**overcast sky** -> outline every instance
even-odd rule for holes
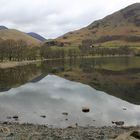
[[[47,38],[54,38],[59,36],[65,33],[88,25],[95,20],[102,18],[107,15],[112,13],[131,4],[136,2],[140,2],[140,0],[7,0],[0,0],[0,6],[1,4],[0,13],[0,24],[6,26],[10,28],[15,28],[25,32],[35,32],[40,34]]]

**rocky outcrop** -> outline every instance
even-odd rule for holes
[[[134,131],[133,131],[122,134],[115,139],[116,140],[140,140],[140,130],[136,130]]]

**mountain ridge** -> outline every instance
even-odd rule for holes
[[[25,41],[28,45],[38,45],[42,42],[41,41],[33,37],[32,37],[24,32],[21,31],[16,29],[10,29],[5,26],[2,26],[1,24],[0,29],[0,39],[4,40],[11,39],[17,41],[17,40],[21,40]]]
[[[4,30],[0,30],[0,38],[4,40],[11,39],[17,41],[17,40],[21,40],[25,41],[28,45],[39,45],[41,42],[38,40],[30,36],[25,33],[15,29],[8,29]]]
[[[43,42],[46,41],[46,40],[47,39],[42,36],[34,32],[31,32],[27,33],[27,34],[34,38],[39,40]]]
[[[0,30],[9,29],[5,26],[0,26]]]
[[[112,40],[123,40],[124,42],[128,42],[127,41],[130,37],[132,41],[136,37],[140,42],[140,3],[134,3],[134,4],[127,6],[127,7],[120,10],[103,18],[104,19],[97,20],[93,22],[86,27],[82,28],[82,29],[70,32],[63,35],[55,39],[58,41],[60,41],[66,44],[67,45],[73,44],[76,45],[80,45],[83,39],[90,39],[95,43],[104,43],[99,41],[101,40],[105,37],[106,38],[110,37],[112,42]],[[109,41],[109,38],[107,41],[103,41],[105,42]],[[130,40],[129,42],[131,42]],[[113,38],[115,39],[112,39]]]

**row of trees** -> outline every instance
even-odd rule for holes
[[[40,55],[43,60],[44,58],[47,59],[51,59],[58,58],[62,59],[70,57],[68,58],[75,58],[79,56],[80,56],[80,51],[77,49],[67,49],[69,50],[61,49],[55,49],[50,47],[46,47],[45,46],[41,47],[40,51]]]
[[[45,58],[45,59],[62,58],[75,58],[79,57],[83,58],[81,57],[92,56],[99,55],[103,56],[110,55],[114,56],[115,55],[128,55],[132,54],[132,50],[129,47],[125,46],[121,46],[117,48],[112,48],[96,47],[92,47],[94,46],[90,47],[92,48],[84,47],[84,49],[81,47],[78,48],[80,49],[70,49],[66,50],[62,49],[53,49],[50,47],[42,47],[40,52],[42,59]]]
[[[8,39],[9,40],[4,40],[0,41],[0,60],[2,61],[6,60],[13,61],[31,60],[33,60],[37,58],[37,56],[39,48],[37,47],[28,47],[27,43],[26,42],[22,40],[16,41]]]
[[[33,60],[42,58],[43,59],[47,59],[62,58],[62,59],[67,57],[71,58],[82,57],[92,55],[92,56],[97,55],[128,55],[132,53],[132,50],[127,46],[122,46],[118,48],[112,48],[96,47],[92,45],[92,41],[90,40],[85,40],[83,41],[81,46],[79,46],[79,49],[66,49],[62,47],[56,48],[46,45],[46,43],[44,44],[40,47],[29,47],[27,43],[25,41],[21,40],[17,41],[11,40],[1,40],[0,43],[0,61],[8,60],[9,61],[16,61],[29,60]]]
[[[102,49],[98,48],[97,49],[97,53],[103,55],[128,55],[132,54],[132,49],[131,49],[127,46],[121,46],[117,48],[100,48]]]
[[[42,59],[46,58],[45,59],[60,58],[65,58],[65,53],[64,49],[53,49],[52,47],[44,45],[42,45],[40,49],[40,55]]]
[[[80,51],[81,53],[79,54],[84,56],[95,55],[103,55],[101,56],[106,55],[128,55],[133,53],[133,50],[131,49],[127,46],[113,47],[115,48],[107,47],[109,48],[100,46],[95,46],[93,45],[93,41],[89,39],[85,40],[83,40],[82,43],[83,44],[79,46]]]

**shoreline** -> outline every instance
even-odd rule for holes
[[[41,60],[41,59],[36,60],[32,60],[18,61],[8,61],[0,62],[0,69],[13,68],[13,67],[22,66],[35,63],[44,61],[55,60],[60,60],[65,59],[63,60],[71,59],[69,58],[55,58],[53,59],[45,59]],[[104,57],[102,58],[107,57],[134,57],[136,56],[127,55],[123,55],[119,56],[117,55],[115,56],[86,56],[82,58],[82,57],[76,57],[76,58],[77,59],[81,58],[82,59],[93,58],[97,58]],[[73,59],[75,59],[75,58],[70,58]]]
[[[137,131],[140,130],[140,126],[136,126],[120,127],[113,126],[95,127],[96,126],[83,127],[77,126],[77,127],[59,128],[51,128],[46,125],[28,124],[10,123],[2,122],[4,123],[0,123],[0,139],[4,140],[6,139],[11,140],[15,139],[14,140],[22,139],[27,140],[33,139],[34,140],[41,140],[45,139],[50,140],[99,140],[103,139],[108,140],[114,140],[112,139],[118,140],[122,140],[119,138],[124,138],[127,136],[127,140],[129,140],[129,137],[132,138],[132,136],[128,136]]]
[[[12,62],[8,61],[4,62],[0,62],[0,69],[12,68],[17,66],[21,66],[31,64],[43,61],[41,60],[32,60],[28,61],[10,61]]]

